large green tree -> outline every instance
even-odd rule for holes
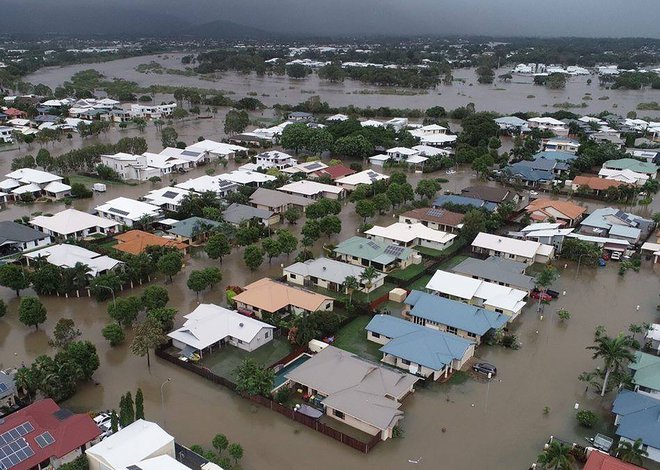
[[[37,297],[25,297],[21,299],[19,307],[19,320],[27,326],[34,326],[36,331],[38,329],[38,325],[46,321],[47,316],[47,312],[46,308]]]
[[[150,350],[156,348],[166,342],[168,338],[164,335],[160,323],[153,318],[147,317],[144,321],[137,326],[135,330],[135,335],[132,343],[130,347],[132,353],[138,356],[142,357],[146,356],[148,368],[150,371]]]
[[[28,276],[20,266],[13,264],[5,264],[0,267],[0,285],[6,287],[15,291],[17,296],[20,296],[20,291],[29,287],[30,283]]]
[[[183,266],[183,256],[179,251],[163,254],[159,259],[157,263],[158,270],[168,277],[171,284],[173,276],[180,272]]]
[[[257,363],[254,359],[247,358],[232,372],[236,380],[236,390],[240,393],[245,393],[251,396],[258,395],[269,396],[273,387],[275,375],[273,370]]]
[[[219,259],[221,264],[224,256],[229,255],[231,251],[231,247],[227,238],[224,234],[220,233],[216,233],[209,238],[205,247],[205,251],[210,259]]]

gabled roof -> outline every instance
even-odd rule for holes
[[[491,280],[497,282],[502,282],[517,287],[525,288],[531,290],[534,286],[534,278],[524,274],[526,264],[510,260],[497,256],[491,256],[484,260],[473,258],[467,258],[451,269],[453,272],[471,277],[476,276]]]
[[[186,189],[175,187],[164,187],[162,188],[156,189],[149,192],[144,196],[145,200],[155,205],[160,206],[168,204],[178,205],[185,197],[192,193]]]
[[[186,244],[177,241],[139,230],[130,230],[113,237],[119,242],[112,247],[119,251],[136,255],[143,253],[147,248],[151,246],[168,247],[175,248],[179,250],[186,250]]]
[[[273,313],[290,306],[296,307],[311,312],[317,311],[327,302],[332,300],[331,298],[323,295],[275,281],[268,278],[263,278],[244,287],[244,291],[234,297],[235,301]]]
[[[274,212],[262,209],[237,203],[233,203],[224,210],[222,215],[224,220],[233,224],[240,224],[241,222],[255,218],[263,220],[268,219],[274,215]]]
[[[202,350],[228,337],[240,340],[249,344],[263,328],[274,329],[275,327],[254,318],[248,317],[237,312],[212,304],[200,304],[195,310],[184,316],[186,320],[183,326],[171,332],[168,336],[198,350]]]
[[[11,221],[0,221],[0,246],[9,243],[21,243],[39,240],[41,240],[49,236],[28,226]]]
[[[635,353],[635,361],[630,364],[629,368],[634,371],[633,378],[633,382],[637,385],[654,390],[660,391],[660,357],[639,351]]]
[[[250,202],[255,205],[260,205],[274,208],[278,208],[289,204],[304,207],[313,204],[315,201],[311,199],[293,194],[283,193],[285,192],[263,188],[258,188],[250,197]]]
[[[454,205],[469,206],[476,208],[482,208],[490,212],[497,210],[497,204],[480,199],[457,195],[442,195],[435,199],[433,203],[433,207],[440,208],[445,204],[449,203]]]
[[[584,185],[591,189],[599,191],[602,190],[606,190],[611,187],[616,187],[620,186],[625,183],[618,181],[612,180],[604,178],[600,178],[596,176],[584,175],[577,175],[572,181],[573,184],[580,186]]]
[[[124,197],[118,197],[96,207],[95,210],[102,213],[107,213],[133,221],[137,221],[145,216],[156,217],[160,215],[160,207],[147,203]]]
[[[315,196],[324,193],[330,193],[338,195],[342,193],[345,190],[340,186],[335,186],[308,180],[300,180],[300,181],[289,183],[277,189],[284,192],[289,192],[299,194],[306,196]]]
[[[542,211],[548,217],[556,217],[553,212],[556,212],[570,219],[574,220],[578,218],[586,212],[586,208],[567,201],[547,199],[548,198],[539,198],[530,202],[525,209],[528,212]]]
[[[426,226],[421,223],[411,223],[397,222],[385,227],[376,225],[364,232],[367,236],[381,238],[385,240],[391,240],[407,244],[417,239],[422,240],[430,241],[443,244],[449,243],[455,239],[456,235],[433,229]]]
[[[461,192],[463,196],[479,199],[498,204],[512,199],[514,195],[510,190],[504,187],[497,187],[481,185],[476,186],[472,186],[462,189]]]
[[[623,159],[610,160],[606,161],[603,165],[604,168],[617,169],[621,170],[628,169],[639,173],[643,173],[651,175],[655,175],[658,171],[658,166],[653,163],[644,162],[631,158],[621,158]]]
[[[119,469],[125,468],[150,456],[159,450],[169,445],[174,446],[174,438],[156,424],[145,420],[139,419],[86,450],[86,454],[94,457],[100,461],[106,463],[110,468]]]
[[[459,213],[440,208],[421,208],[410,210],[399,215],[399,220],[405,218],[428,222],[432,222],[437,224],[457,227],[462,224],[464,214]]]
[[[118,222],[74,209],[66,209],[51,216],[38,216],[30,221],[30,225],[65,236],[87,229],[98,227],[106,229],[119,226]]]
[[[77,263],[81,263],[85,265],[90,269],[89,274],[95,276],[99,273],[108,270],[113,269],[122,262],[104,255],[99,254],[76,245],[66,244],[59,244],[26,253],[22,256],[33,260],[43,258],[49,263],[62,268],[73,268]]]
[[[544,248],[548,246],[540,243],[528,240],[520,240],[503,236],[488,233],[484,232],[480,232],[472,243],[473,247],[496,251],[504,253],[511,254],[525,258],[532,259],[538,254],[546,253]]]
[[[37,184],[44,184],[56,181],[61,181],[63,178],[54,174],[43,171],[30,168],[22,168],[6,175],[7,178],[16,180],[24,184],[34,183]]]
[[[284,271],[305,277],[311,276],[339,284],[343,284],[347,277],[352,276],[359,282],[362,274],[365,268],[351,264],[326,258],[319,258],[301,262],[297,262],[283,269]],[[385,274],[380,274],[371,282],[375,283],[386,277]]]
[[[380,314],[374,316],[365,329],[391,339],[379,350],[381,351],[437,371],[442,370],[456,360],[462,360],[467,351],[473,343],[455,335],[428,328],[393,316]]]
[[[61,458],[74,451],[98,437],[102,432],[88,414],[74,414],[65,409],[61,409],[52,399],[42,399],[20,410],[5,416],[0,425],[0,434],[12,432],[4,439],[9,448],[2,449],[10,454],[0,454],[0,468],[7,468],[11,470],[26,470],[37,466],[42,462],[51,458]],[[11,459],[19,457],[20,449],[24,449],[28,455],[20,454],[21,462],[15,462]],[[48,431],[51,438],[44,442],[42,435]],[[43,446],[39,443],[49,442],[52,438],[52,443]]]
[[[351,175],[356,173],[355,170],[340,164],[321,169],[317,172],[320,176],[324,175],[328,175],[331,179],[336,180],[336,179]]]
[[[225,174],[217,175],[222,179],[240,184],[263,183],[276,180],[276,177],[269,175],[257,172],[251,171],[246,171],[234,170],[233,172]]]
[[[335,248],[335,252],[341,254],[356,257],[385,265],[389,264],[396,260],[405,260],[414,254],[413,250],[393,244],[371,240],[361,237],[355,236],[339,243]]]
[[[629,463],[624,462],[612,456],[594,449],[590,454],[585,465],[582,470],[644,470],[643,468]]]
[[[364,170],[364,171],[357,173],[352,174],[335,180],[337,184],[344,184],[352,186],[355,186],[359,184],[366,184],[371,185],[375,181],[389,179],[389,176],[376,172],[372,170]]]
[[[192,217],[173,223],[167,231],[172,234],[189,238],[193,236],[196,229],[200,228],[205,225],[212,227],[219,227],[223,225],[221,222],[214,221],[209,219],[197,217]]]
[[[651,397],[640,393],[627,390],[622,390],[617,396],[613,404],[612,412],[619,415],[619,423],[616,432],[617,435],[633,441],[641,438],[645,445],[660,449],[660,400]]]

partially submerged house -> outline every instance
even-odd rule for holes
[[[63,177],[43,171],[30,168],[23,168],[14,171],[6,175],[6,179],[0,182],[0,191],[10,194],[15,199],[20,199],[29,194],[33,197],[39,197],[44,196],[56,199],[61,199],[70,195],[71,187],[63,183]]]
[[[237,182],[230,181],[225,178],[226,175],[218,175],[212,176],[208,175],[204,175],[199,177],[190,179],[181,183],[179,183],[174,187],[198,193],[212,192],[216,193],[222,199],[231,193],[238,191],[240,186]]]
[[[619,169],[601,168],[598,173],[598,177],[605,180],[633,186],[642,186],[649,180],[649,176],[647,174],[641,173],[628,169]]]
[[[602,208],[594,210],[590,215],[581,221],[579,228],[579,234],[601,237],[606,237],[624,240],[632,244],[636,244],[646,239],[655,227],[655,223],[651,219],[646,219],[631,213],[626,213],[618,209],[612,208]]]
[[[76,245],[64,244],[57,244],[23,254],[28,264],[44,260],[50,264],[62,268],[74,268],[78,262],[90,268],[87,274],[90,277],[95,277],[119,269],[124,263],[108,256],[91,251]]]
[[[335,247],[334,252],[340,260],[356,265],[365,267],[372,266],[379,271],[387,273],[397,269],[403,269],[417,262],[421,262],[421,257],[412,249],[394,244],[372,240],[355,236],[341,242]]]
[[[616,434],[620,437],[622,441],[633,443],[638,439],[642,440],[644,449],[648,454],[647,458],[656,462],[660,462],[660,419],[660,400],[644,394],[623,389],[619,392],[613,404],[612,411],[615,415]]]
[[[345,285],[346,278],[351,276],[355,278],[360,285],[359,290],[365,293],[371,292],[381,287],[384,283],[386,275],[379,272],[376,277],[368,282],[361,278],[365,268],[351,264],[327,258],[319,258],[295,263],[283,269],[283,274],[288,282],[305,287],[320,287],[331,291],[338,292],[349,293]]]
[[[184,316],[185,322],[181,327],[171,332],[166,335],[172,339],[174,347],[178,348],[183,356],[188,357],[195,352],[201,356],[205,353],[231,346],[250,352],[272,341],[275,327],[266,323],[214,304],[201,304],[190,313]]]
[[[96,207],[95,210],[99,216],[116,221],[123,225],[130,227],[139,222],[146,219],[155,220],[161,217],[161,208],[155,205],[124,197],[118,197]]]
[[[479,185],[467,187],[461,190],[461,196],[478,199],[497,204],[507,203],[507,202],[511,203],[515,206],[520,199],[520,196],[511,189],[503,186],[494,186]]]
[[[533,277],[526,275],[525,271],[528,265],[524,263],[511,260],[496,256],[490,256],[484,260],[476,258],[467,258],[451,269],[455,273],[465,276],[521,290],[531,293],[535,285],[535,281]]]
[[[368,340],[383,345],[379,351],[383,353],[382,362],[403,369],[412,374],[433,380],[437,380],[456,370],[460,370],[464,365],[474,354],[475,343],[452,334],[418,325],[414,323],[389,315],[378,314],[374,316],[365,328]]]
[[[632,381],[634,385],[634,391],[648,395],[660,400],[660,356],[650,354],[639,351],[635,352],[635,360],[629,364],[629,368],[632,372]]]
[[[494,212],[497,208],[497,204],[480,199],[459,195],[443,195],[436,198],[432,204],[433,208],[441,209],[453,206],[462,206],[477,209],[483,209],[489,212]]]
[[[51,236],[61,240],[70,239],[78,240],[94,236],[103,236],[112,235],[120,230],[122,224],[117,221],[69,208],[59,212],[51,216],[39,215],[28,222],[34,227]]]
[[[232,203],[223,211],[222,216],[225,221],[235,226],[239,226],[244,222],[256,220],[268,227],[276,224],[280,222],[280,215],[271,211],[255,207],[236,203]]]
[[[632,158],[622,158],[624,159],[608,160],[602,166],[601,168],[619,170],[630,170],[636,173],[641,173],[647,175],[649,178],[656,179],[658,171],[660,167],[654,163],[650,162],[645,162]]]
[[[449,333],[474,342],[478,345],[486,334],[497,331],[505,327],[510,320],[509,316],[498,312],[452,300],[440,296],[414,290],[405,299],[401,317],[417,325]]]
[[[186,198],[191,196],[191,191],[178,187],[167,186],[162,188],[156,189],[149,192],[144,196],[144,200],[149,203],[162,208],[163,209],[174,212],[178,210],[182,201]]]
[[[300,180],[300,181],[289,183],[278,188],[278,191],[307,198],[316,200],[321,199],[342,199],[346,193],[345,189],[339,186],[330,185],[308,180]]]
[[[612,187],[616,188],[626,183],[622,182],[590,175],[579,175],[574,177],[571,183],[571,190],[576,191],[591,192],[598,196],[603,192],[605,192]]]
[[[38,230],[36,230],[28,226],[7,220],[5,221],[0,221],[0,256],[4,256],[25,251],[47,245],[51,243],[51,236]]]
[[[302,388],[307,394],[319,396],[325,415],[373,436],[378,435],[384,440],[392,437],[394,428],[403,417],[404,413],[400,409],[402,400],[414,390],[414,385],[420,379],[412,375],[386,368],[365,360],[353,354],[331,346],[327,346],[304,363],[286,373],[287,385],[293,388]]]
[[[389,179],[389,176],[378,173],[372,170],[364,170],[364,171],[352,174],[335,180],[335,183],[343,188],[348,192],[355,190],[359,184],[371,185],[376,181],[386,180]]]
[[[133,255],[138,255],[147,252],[148,247],[158,247],[175,249],[185,254],[187,250],[187,245],[179,241],[169,238],[162,237],[151,233],[140,230],[132,230],[116,235],[114,238],[118,243],[112,247],[116,250]]]
[[[200,217],[191,217],[180,221],[173,221],[167,230],[168,234],[175,236],[178,241],[190,244],[194,244],[206,240],[213,230],[217,229],[224,226],[224,223]]]
[[[408,224],[400,222],[396,222],[387,227],[375,226],[364,232],[369,239],[385,243],[393,243],[400,246],[409,247],[414,247],[419,246],[436,250],[442,250],[451,246],[457,235],[448,233],[430,228],[421,223],[416,223]]]
[[[282,215],[290,208],[294,208],[299,210],[301,214],[305,211],[306,207],[314,203],[313,199],[266,188],[258,188],[250,197],[250,202],[254,207],[276,213]]]
[[[582,218],[587,209],[586,208],[570,202],[545,198],[539,198],[530,202],[525,208],[531,219],[536,222],[558,222],[567,227],[574,227]]]
[[[464,214],[440,208],[421,208],[410,210],[399,215],[399,222],[410,224],[420,223],[432,229],[450,233],[455,233],[459,232],[463,225]]]
[[[497,256],[527,264],[540,263],[547,263],[554,258],[554,247],[529,240],[520,240],[484,232],[480,232],[472,243],[472,252],[483,254],[490,256]]]
[[[244,291],[236,295],[233,299],[239,312],[249,315],[254,315],[262,319],[264,314],[284,316],[293,315],[297,316],[306,313],[312,313],[318,311],[333,311],[334,302],[332,298],[297,287],[291,286],[265,277],[244,287]]]

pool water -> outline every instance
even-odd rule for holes
[[[274,385],[274,389],[276,389],[286,382],[286,379],[285,375],[289,372],[295,369],[302,364],[311,358],[311,354],[303,353],[285,365],[275,374]]]

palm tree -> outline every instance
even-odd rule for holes
[[[626,462],[641,466],[643,463],[643,458],[648,456],[648,452],[643,447],[643,439],[638,439],[633,443],[621,440],[616,450],[616,456],[624,462]]]
[[[89,266],[85,264],[80,262],[76,262],[76,263],[72,269],[73,271],[73,280],[77,288],[80,289],[86,286],[88,282],[88,275],[92,272]]]
[[[613,371],[617,371],[626,363],[634,360],[635,356],[631,349],[631,338],[621,333],[616,337],[612,339],[604,334],[595,338],[595,345],[586,348],[594,351],[593,359],[603,358],[605,367],[605,374],[603,382],[603,386],[601,392],[601,396],[605,395],[610,375]]]
[[[371,301],[370,300],[370,290],[373,284],[372,281],[377,277],[379,273],[373,266],[369,266],[363,270],[360,276],[360,281],[364,281],[367,292],[367,302]]]
[[[538,460],[544,469],[551,470],[569,470],[573,467],[574,457],[570,452],[572,448],[566,444],[554,440],[544,449],[543,453],[538,456]]]
[[[360,287],[359,283],[356,277],[352,276],[347,276],[344,281],[343,286],[346,291],[349,295],[349,306],[352,302],[352,296],[354,291]]]

